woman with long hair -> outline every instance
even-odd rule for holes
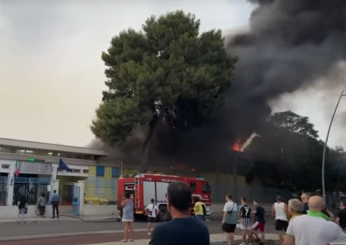
[[[123,210],[122,215],[122,221],[124,224],[124,239],[121,241],[125,242],[129,241],[132,242],[133,240],[133,233],[134,233],[133,229],[132,224],[134,220],[133,207],[133,201],[131,198],[131,197],[130,193],[126,192],[124,197],[121,203],[121,206]]]

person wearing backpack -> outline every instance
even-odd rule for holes
[[[236,203],[232,201],[232,195],[228,194],[226,196],[226,202],[224,206],[223,213],[224,211],[222,222],[222,231],[225,232],[226,236],[226,240],[228,245],[232,245],[234,242],[234,233],[236,229],[237,223],[237,214],[238,208]]]
[[[153,199],[151,199],[151,204],[148,205],[145,209],[146,212],[148,217],[148,235],[152,235],[151,234],[152,223],[155,223],[157,220],[157,216],[160,211],[159,210],[159,209],[155,203],[155,200]]]

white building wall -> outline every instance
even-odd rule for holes
[[[16,220],[18,217],[18,207],[16,206],[0,206],[0,216],[2,220]],[[38,217],[35,211],[36,211],[36,206],[30,205],[32,206],[28,206],[28,212],[25,217],[28,218],[36,218]],[[51,205],[47,205],[46,208],[46,214],[49,215],[53,212],[52,211]]]

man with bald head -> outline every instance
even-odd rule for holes
[[[309,198],[309,210],[307,211],[307,215],[303,215],[295,217],[289,224],[286,234],[284,245],[307,245],[311,244],[316,245],[324,245],[329,243],[335,240],[340,239],[346,238],[346,235],[336,223],[330,221],[328,215],[324,214],[323,209],[324,211],[326,207],[322,197],[318,196],[313,196]]]

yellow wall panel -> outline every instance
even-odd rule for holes
[[[86,180],[84,189],[85,195],[85,197],[93,197],[95,193],[95,183],[94,183],[90,181],[95,181],[96,171],[96,166],[89,166],[88,168],[88,172],[89,178]]]
[[[105,167],[105,171],[104,178],[107,179],[111,179],[112,177],[112,168],[110,167]]]
[[[96,174],[96,166],[89,166],[88,169],[89,176],[95,176]]]
[[[103,197],[108,200],[114,200],[112,186],[112,182],[111,184],[112,178],[112,168],[110,167],[105,167],[105,174],[103,178],[104,182],[104,184]]]
[[[137,172],[137,170],[133,169],[125,168],[124,171],[124,175],[128,175],[133,174]]]
[[[95,200],[92,202],[97,202],[97,200],[103,199],[108,201],[112,200],[112,201],[116,200],[116,186],[117,184],[115,183],[116,179],[112,177],[112,167],[105,167],[104,170],[104,176],[96,176],[96,167],[94,166],[89,166],[89,176],[93,176],[92,177],[88,179],[92,181],[86,181],[85,188],[85,198],[88,202],[89,199]]]

